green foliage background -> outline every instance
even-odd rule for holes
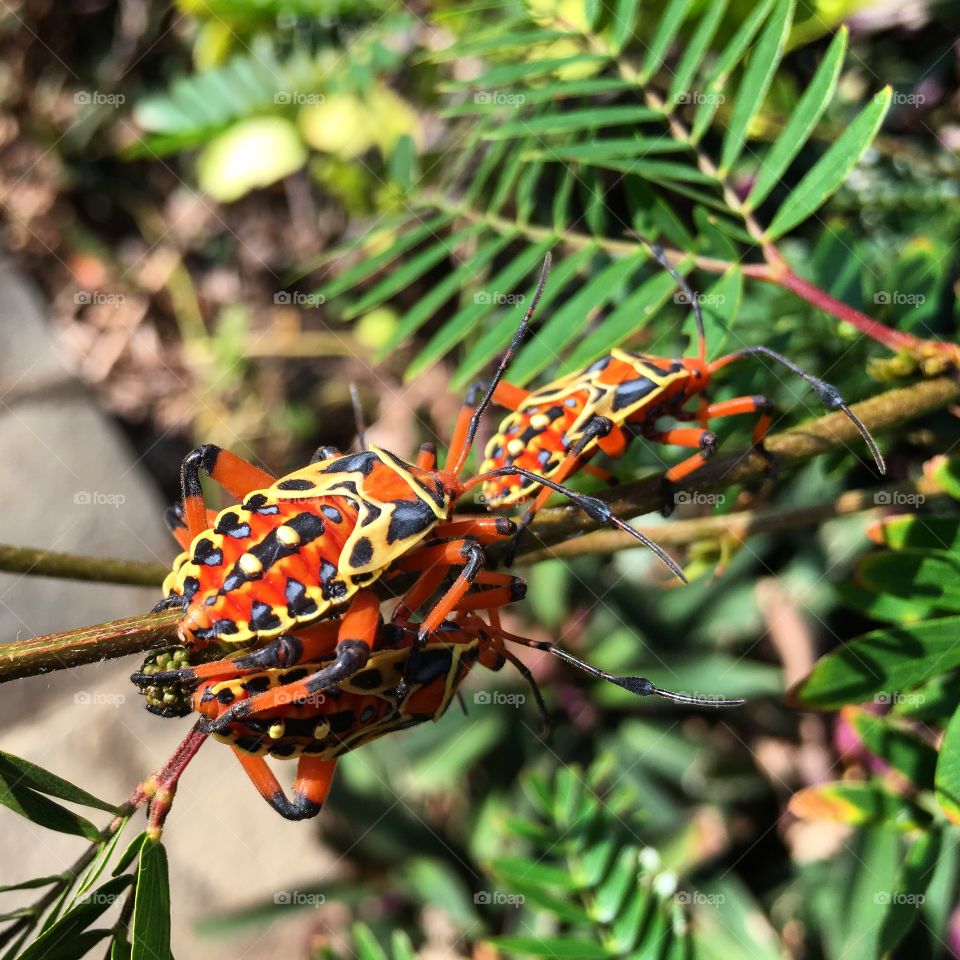
[[[772,0],[756,3],[537,2],[392,8],[372,2],[304,3],[185,3],[189,24],[150,75],[125,79],[140,137],[111,153],[111,162],[174,164],[178,176],[228,203],[305,170],[311,189],[344,212],[340,243],[282,278],[317,310],[307,322],[336,331],[360,331],[379,364],[410,381],[445,363],[455,393],[485,372],[518,323],[514,297],[528,293],[547,249],[556,260],[536,329],[510,376],[525,384],[579,367],[621,343],[669,356],[684,352],[690,311],[636,235],[721,264],[711,271],[678,264],[703,296],[712,353],[765,343],[838,385],[852,402],[882,389],[867,371],[887,351],[781,288],[743,275],[773,244],[801,276],[853,307],[920,337],[956,338],[950,283],[956,271],[956,164],[936,144],[937,111],[911,125],[903,100],[929,69],[913,47],[893,56],[883,33],[850,38],[841,21],[851,11]],[[695,582],[675,591],[658,587],[646,552],[541,563],[529,572],[528,622],[612,673],[644,673],[662,686],[748,697],[748,707],[723,714],[631,699],[626,693],[551,669],[543,679],[557,727],[547,743],[517,676],[483,676],[466,690],[468,710],[347,757],[318,831],[356,867],[356,881],[333,886],[317,875],[313,893],[352,907],[352,953],[320,945],[317,957],[412,958],[426,937],[423,907],[440,910],[455,933],[446,955],[467,957],[481,943],[508,957],[949,957],[957,890],[960,777],[956,629],[960,603],[956,466],[939,460],[928,471],[945,495],[875,528],[871,545],[862,515],[743,544],[720,577],[711,574],[727,543],[697,543],[687,558]],[[13,757],[0,757],[0,802],[49,827],[93,840],[95,856],[83,876],[28,882],[52,892],[5,957],[75,957],[110,942],[111,957],[170,955],[164,849],[140,835],[103,881],[119,837],[57,804],[56,799],[112,809]],[[776,505],[823,501],[875,481],[859,450],[811,462],[776,485]],[[803,613],[824,656],[785,702],[780,657],[760,584]],[[760,363],[730,369],[718,397],[767,392],[790,424],[820,413],[803,385]],[[896,479],[912,477],[956,442],[955,420],[942,413],[908,434],[880,438]],[[182,337],[209,338],[221,357],[235,354],[252,318],[240,313]],[[206,935],[269,922],[293,906],[265,902],[208,922]],[[616,471],[624,478],[663,468],[662,452],[635,445]],[[831,782],[810,783],[801,756],[814,745],[828,757]],[[97,170],[87,140],[64,153],[72,168]],[[750,424],[722,425],[725,449],[746,446]],[[252,150],[261,160],[246,179],[227,179]],[[296,421],[313,440],[329,409]],[[719,516],[743,503],[733,488],[711,510]],[[130,905],[105,926],[104,912],[120,900]],[[114,122],[92,110],[91,131]]]

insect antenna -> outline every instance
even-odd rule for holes
[[[746,701],[741,698],[735,698],[691,696],[677,693],[657,687],[645,677],[620,677],[601,670],[550,642],[544,641],[536,641],[506,633],[501,634],[506,640],[526,646],[532,649],[544,651],[596,678],[601,679],[621,687],[638,696],[656,696],[676,703],[700,706],[723,707],[741,705]]]
[[[486,409],[492,401],[494,392],[511,364],[528,332],[531,320],[541,297],[552,265],[552,255],[548,251],[545,256],[535,292],[530,305],[526,312],[498,366],[497,370],[471,416],[464,443],[456,463],[451,471],[456,477],[463,468],[473,444],[480,421]]]
[[[463,485],[463,492],[491,478],[501,476],[520,476],[564,495],[575,505],[596,521],[609,524],[627,533],[653,551],[678,579],[685,583],[687,579],[679,566],[660,546],[631,525],[614,514],[606,504],[598,498],[578,493],[564,485],[516,466],[507,466],[490,471],[472,478]]]
[[[356,437],[360,452],[367,450],[366,433],[366,425],[364,417],[358,388],[356,382],[350,382],[349,388],[356,429]]]
[[[685,278],[678,272],[668,259],[664,250],[661,246],[649,242],[641,238],[654,257],[668,272],[675,281],[690,304],[693,312],[697,330],[698,344],[698,355],[701,360],[706,360],[706,344],[705,329],[699,297],[692,289]]]

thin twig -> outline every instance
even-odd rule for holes
[[[928,500],[947,495],[934,481],[926,477],[920,477],[915,481],[902,484],[887,484],[873,488],[848,491],[833,499],[809,506],[789,507],[772,507],[744,510],[722,515],[684,519],[654,526],[634,525],[637,530],[664,547],[675,547],[728,538],[741,542],[752,536],[780,532],[819,524],[830,519],[869,511],[880,513],[890,509],[885,504],[911,502],[903,499],[918,495]],[[544,560],[613,553],[621,550],[638,548],[634,537],[617,530],[601,530],[540,550],[531,551],[518,558],[518,563],[528,565]]]
[[[89,556],[52,551],[41,548],[23,547],[0,544],[0,571],[56,578],[158,588],[170,570],[169,565]]]

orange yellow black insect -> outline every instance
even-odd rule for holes
[[[664,476],[666,513],[673,507],[673,486],[691,476],[717,451],[717,438],[707,427],[709,420],[749,413],[760,414],[752,436],[755,444],[761,446],[772,422],[773,403],[761,395],[740,397],[711,404],[703,396],[717,371],[748,356],[763,356],[782,364],[809,383],[829,410],[841,410],[851,419],[868,444],[879,471],[885,473],[885,463],[871,435],[851,411],[835,387],[807,373],[790,360],[764,346],[749,347],[709,362],[699,300],[658,247],[652,252],[671,273],[693,307],[698,333],[698,356],[673,359],[615,349],[586,368],[530,391],[501,380],[494,389],[494,402],[510,410],[486,448],[481,473],[496,473],[483,484],[483,498],[490,509],[515,504],[537,496],[519,524],[522,531],[552,492],[531,478],[548,478],[560,483],[580,468],[610,476],[586,463],[600,451],[615,459],[624,453],[631,438],[639,435],[652,442],[694,448],[697,452],[669,469]],[[700,427],[656,428],[660,417],[700,421]],[[688,402],[699,395],[701,402],[695,411],[684,410]]]

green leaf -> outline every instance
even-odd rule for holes
[[[856,580],[860,585],[880,594],[889,594],[907,601],[917,601],[922,607],[931,605],[952,610],[960,610],[960,559],[946,551],[931,551],[906,548],[896,552],[879,552],[862,557],[856,566]]]
[[[99,878],[113,855],[124,830],[129,822],[129,818],[125,818],[118,829],[108,841],[100,845],[100,850],[81,879],[74,898],[81,898],[87,891]]]
[[[170,901],[167,860],[166,853],[162,844],[147,837],[142,845],[137,875],[134,909],[131,925],[131,960],[167,960],[170,956]]]
[[[433,337],[408,367],[406,379],[413,379],[435,363],[468,335],[497,305],[497,297],[514,295],[518,288],[531,273],[540,266],[546,253],[555,243],[554,237],[550,237],[535,246],[525,248],[508,264],[494,276],[483,283],[484,290],[474,295],[473,300],[461,308]],[[521,314],[516,317],[519,324]]]
[[[80,960],[88,955],[92,948],[103,940],[112,935],[113,931],[109,927],[78,932],[67,941],[63,941],[45,948],[44,952],[32,955],[28,951],[20,955],[19,960],[50,960]]]
[[[364,924],[357,923],[352,929],[353,938],[358,960],[391,960],[377,941],[371,930]]]
[[[778,2],[757,43],[751,52],[737,95],[734,99],[731,117],[727,124],[722,148],[719,175],[725,177],[741,153],[746,142],[750,122],[760,110],[781,57],[793,14],[793,0],[789,2]]]
[[[373,256],[365,257],[347,271],[316,290],[315,295],[331,300],[352,289],[425,239],[433,237],[452,221],[454,214],[444,213],[423,221],[415,220],[393,230],[383,250]],[[368,244],[378,234],[374,232],[366,235],[358,242],[357,246]]]
[[[691,134],[692,143],[697,143],[709,127],[715,113],[724,98],[722,94],[730,73],[747,51],[754,36],[761,26],[775,0],[764,0],[753,5],[730,40],[718,56],[713,70],[705,82],[697,109]]]
[[[951,719],[941,743],[935,777],[935,795],[938,803],[952,824],[960,824],[960,710],[958,710]]]
[[[580,53],[572,56],[540,59],[518,63],[511,63],[494,67],[474,80],[439,85],[440,90],[456,90],[466,86],[482,92],[489,88],[508,86],[524,81],[536,79],[555,72],[567,70],[572,67],[599,66],[609,61],[608,55]]]
[[[343,311],[343,319],[348,320],[353,319],[373,309],[408,287],[439,263],[450,256],[457,246],[473,238],[485,228],[479,224],[472,224],[446,237],[435,237],[434,242],[400,266],[389,273],[360,299]]]
[[[434,317],[443,305],[467,286],[469,282],[485,269],[513,240],[513,235],[497,236],[481,243],[471,255],[436,284],[415,304],[405,314],[387,343],[376,356],[377,361],[381,362],[425,324]]]
[[[844,715],[852,725],[868,750],[905,776],[918,789],[924,790],[933,788],[935,770],[937,765],[937,752],[931,745],[914,734],[882,717],[863,709],[845,708]]]
[[[546,957],[558,960],[605,960],[611,955],[602,945],[591,941],[562,936],[545,937],[525,936],[502,936],[493,938],[486,942],[509,953],[523,956]]]
[[[525,106],[571,100],[583,97],[589,97],[635,90],[637,85],[629,81],[616,77],[597,77],[580,80],[549,81],[533,88],[521,87],[515,94],[505,93],[499,95],[499,105],[495,98],[481,99],[472,98],[464,102],[447,107],[440,112],[440,117],[450,117],[492,113],[491,100],[495,108],[505,106]]]
[[[71,960],[82,956],[91,947],[89,941],[84,950],[78,953],[76,944],[83,939],[83,932],[116,902],[120,895],[131,883],[131,877],[117,877],[105,883],[61,917],[38,937],[20,956],[19,960]]]
[[[112,872],[112,876],[117,876],[123,872],[132,863],[139,853],[148,839],[146,832],[142,832],[133,839],[119,858]]]
[[[636,886],[639,870],[639,866],[635,849],[628,847],[621,850],[616,857],[611,870],[594,892],[592,908],[591,912],[595,921],[604,924],[610,924],[618,916],[628,894]]]
[[[611,261],[570,297],[540,328],[536,336],[521,350],[510,371],[510,381],[522,386],[553,362],[564,349],[582,334],[587,318],[599,310],[627,284],[634,273],[641,268],[648,258],[645,250],[639,247],[636,254]],[[573,365],[576,361],[568,358],[563,366]]]
[[[645,156],[651,154],[683,152],[691,148],[667,135],[628,138],[613,138],[566,146],[550,147],[530,152],[525,155],[525,159],[544,159],[552,161],[577,162],[589,164],[604,160]]]
[[[613,5],[612,22],[610,26],[612,52],[617,55],[628,45],[633,36],[641,5],[639,0],[616,0]]]
[[[647,107],[630,105],[616,105],[612,106],[552,113],[501,124],[484,134],[484,139],[498,140],[587,131],[610,126],[632,126],[660,118],[659,114]]]
[[[779,209],[765,235],[767,239],[775,240],[813,214],[841,185],[875,137],[889,108],[892,92],[891,87],[885,87],[856,117],[794,189]]]
[[[894,890],[889,897],[890,905],[883,921],[879,939],[879,954],[886,956],[903,939],[917,921],[924,898],[940,856],[942,836],[939,832],[928,832],[918,836],[909,849],[899,872]]]
[[[923,623],[880,629],[861,636],[821,659],[810,674],[791,693],[790,702],[814,709],[835,709],[848,703],[861,703],[881,690],[889,697],[892,692],[908,689],[960,665],[960,644],[956,643],[960,627],[960,617],[950,617]]]
[[[114,805],[100,799],[58,776],[21,758],[0,751],[0,777],[19,786],[24,786],[43,794],[98,809],[113,814],[119,814],[119,808]]]
[[[583,367],[608,352],[615,345],[631,334],[644,327],[670,298],[675,289],[675,284],[671,276],[664,271],[646,280],[634,291],[622,300],[601,323],[580,339],[579,344],[563,362],[560,372],[564,373]]]
[[[61,875],[48,876],[35,878],[8,885],[0,886],[0,893],[17,890],[37,888],[61,882],[63,878]]]
[[[930,821],[930,815],[911,801],[889,792],[876,783],[866,782],[838,781],[801,789],[791,797],[788,808],[791,813],[802,819],[843,823],[856,826],[871,825],[888,826],[904,832],[926,826]]]
[[[886,517],[870,527],[872,537],[881,539],[884,546],[894,550],[906,548],[927,549],[938,549],[946,551],[960,550],[960,517],[941,517],[916,514],[905,514]]]
[[[542,887],[555,887],[571,893],[577,890],[578,884],[566,868],[518,857],[502,857],[490,866],[500,877],[508,882],[534,883]]]
[[[837,34],[800,100],[791,112],[789,120],[774,144],[765,154],[745,205],[746,210],[755,209],[778,183],[780,179],[809,137],[834,94],[846,51],[848,31],[845,25]]]
[[[502,348],[508,344],[518,325],[517,316],[511,311],[504,311],[502,316],[485,331],[467,353],[451,383],[453,389],[460,391],[476,376],[483,371]],[[561,297],[566,287],[581,271],[597,250],[589,245],[555,262],[548,283],[538,306],[537,319],[548,315],[552,303]],[[512,369],[510,374],[511,382],[518,382],[516,369]],[[538,338],[540,333],[535,324],[532,340]]]
[[[489,35],[467,40],[459,39],[455,42],[437,51],[430,51],[429,59],[435,62],[455,61],[468,56],[476,56],[489,53],[499,54],[511,48],[520,47],[526,48],[533,44],[542,44],[577,35],[561,30],[550,30],[542,28],[511,31],[498,28],[489,32]]]
[[[0,803],[21,816],[40,826],[59,832],[81,836],[94,841],[100,837],[99,830],[88,820],[22,785],[18,773],[10,779],[10,770],[4,771],[0,770]]]
[[[656,30],[646,45],[646,54],[638,78],[642,85],[659,69],[685,18],[691,4],[691,0],[669,0],[666,7],[657,19]]]
[[[718,0],[707,5],[705,12],[693,35],[687,44],[674,72],[666,100],[667,112],[671,112],[678,104],[690,100],[689,85],[702,64],[707,51],[727,8],[727,0]]]

